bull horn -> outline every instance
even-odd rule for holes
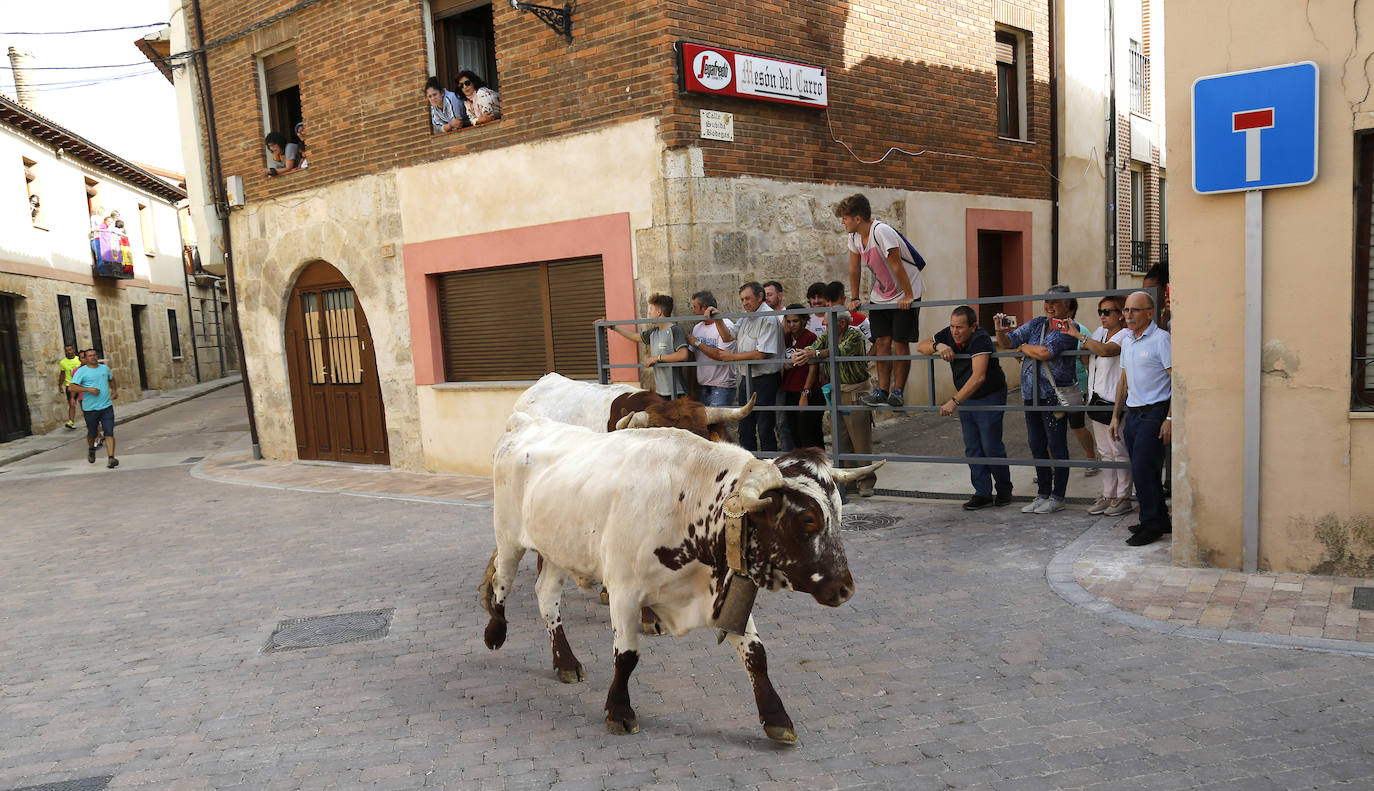
[[[718,407],[708,406],[704,407],[706,424],[710,425],[728,422],[738,422],[750,414],[757,400],[757,393],[753,393],[746,405],[739,407]]]
[[[766,505],[769,501],[764,495],[768,492],[785,486],[782,474],[773,462],[762,460],[756,460],[750,464],[738,487],[738,491],[727,498],[725,504],[726,514],[732,516],[741,516],[746,513],[757,511]]]
[[[854,482],[875,472],[886,463],[886,460],[880,460],[872,464],[858,468],[831,468],[831,476],[834,481],[841,484],[846,484]]]
[[[638,411],[627,414],[617,421],[615,428],[619,430],[627,428],[644,428],[649,427],[649,416],[647,412],[642,411]]]

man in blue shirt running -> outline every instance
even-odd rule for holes
[[[108,457],[107,468],[116,468],[119,463],[115,456],[114,415],[112,400],[117,397],[118,385],[109,368],[99,362],[94,348],[84,351],[84,365],[72,373],[72,381],[68,388],[71,393],[85,393],[81,403],[87,428],[88,450],[88,463],[94,463],[98,430],[103,429]]]

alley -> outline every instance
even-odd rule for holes
[[[1009,508],[966,514],[956,504],[874,499],[850,510],[867,517],[843,534],[859,593],[836,611],[794,594],[762,594],[756,612],[774,682],[798,727],[800,745],[782,749],[764,739],[746,678],[732,652],[707,633],[649,640],[630,688],[642,733],[627,737],[606,734],[601,708],[611,673],[609,623],[596,598],[569,592],[562,616],[589,678],[579,686],[558,683],[532,596],[532,560],[527,558],[510,604],[511,638],[498,653],[485,649],[476,590],[490,550],[490,509],[484,502],[394,500],[223,484],[191,475],[204,456],[247,449],[241,391],[228,388],[119,427],[121,468],[87,465],[79,442],[1,469],[0,496],[5,552],[0,553],[0,684],[0,790],[85,778],[109,778],[108,788],[757,788],[1216,789],[1359,788],[1374,782],[1374,698],[1368,680],[1374,658],[1182,639],[1107,621],[1058,597],[1046,582],[1046,564],[1097,520],[1076,509],[1035,520]],[[366,611],[388,612],[389,630],[379,638],[319,648],[263,652],[276,626],[290,619]]]

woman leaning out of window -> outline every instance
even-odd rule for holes
[[[266,134],[264,141],[267,150],[266,157],[267,165],[264,171],[265,176],[275,176],[298,169],[300,159],[288,157],[287,153],[288,145],[285,135],[276,131]]]
[[[487,87],[483,80],[470,70],[462,70],[457,76],[457,83],[463,95],[468,117],[474,125],[481,125],[501,118],[500,102],[498,93]]]
[[[437,77],[431,75],[425,84],[425,95],[429,105],[432,133],[437,134],[455,131],[463,127],[470,125],[464,103],[453,92],[445,90],[441,87]]]

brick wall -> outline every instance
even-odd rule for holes
[[[961,0],[936,6],[905,0],[860,9],[845,3],[759,3],[725,0],[705,6],[693,0],[587,2],[575,11],[571,46],[535,18],[495,3],[495,44],[505,118],[497,124],[431,138],[422,88],[426,75],[423,8],[418,0],[374,0],[358,4],[327,0],[210,52],[209,60],[224,173],[243,176],[248,200],[269,198],[370,173],[644,117],[660,118],[667,147],[702,145],[707,175],[748,175],[817,182],[843,181],[915,189],[1043,198],[1049,197],[1048,27],[1043,0],[998,0],[999,13],[1033,21],[1028,50],[1028,143],[1002,140],[997,135],[993,0]],[[823,65],[830,75],[830,113],[744,101],[679,95],[672,44],[680,38]],[[269,180],[263,174],[262,115],[255,56],[267,47],[294,40],[312,163],[307,171]],[[202,0],[206,41],[236,33],[293,5],[292,0]],[[698,110],[703,106],[735,112],[736,143],[700,141]],[[890,146],[962,155],[893,156],[880,165],[864,165],[831,139],[831,127],[865,159],[878,159]]]

